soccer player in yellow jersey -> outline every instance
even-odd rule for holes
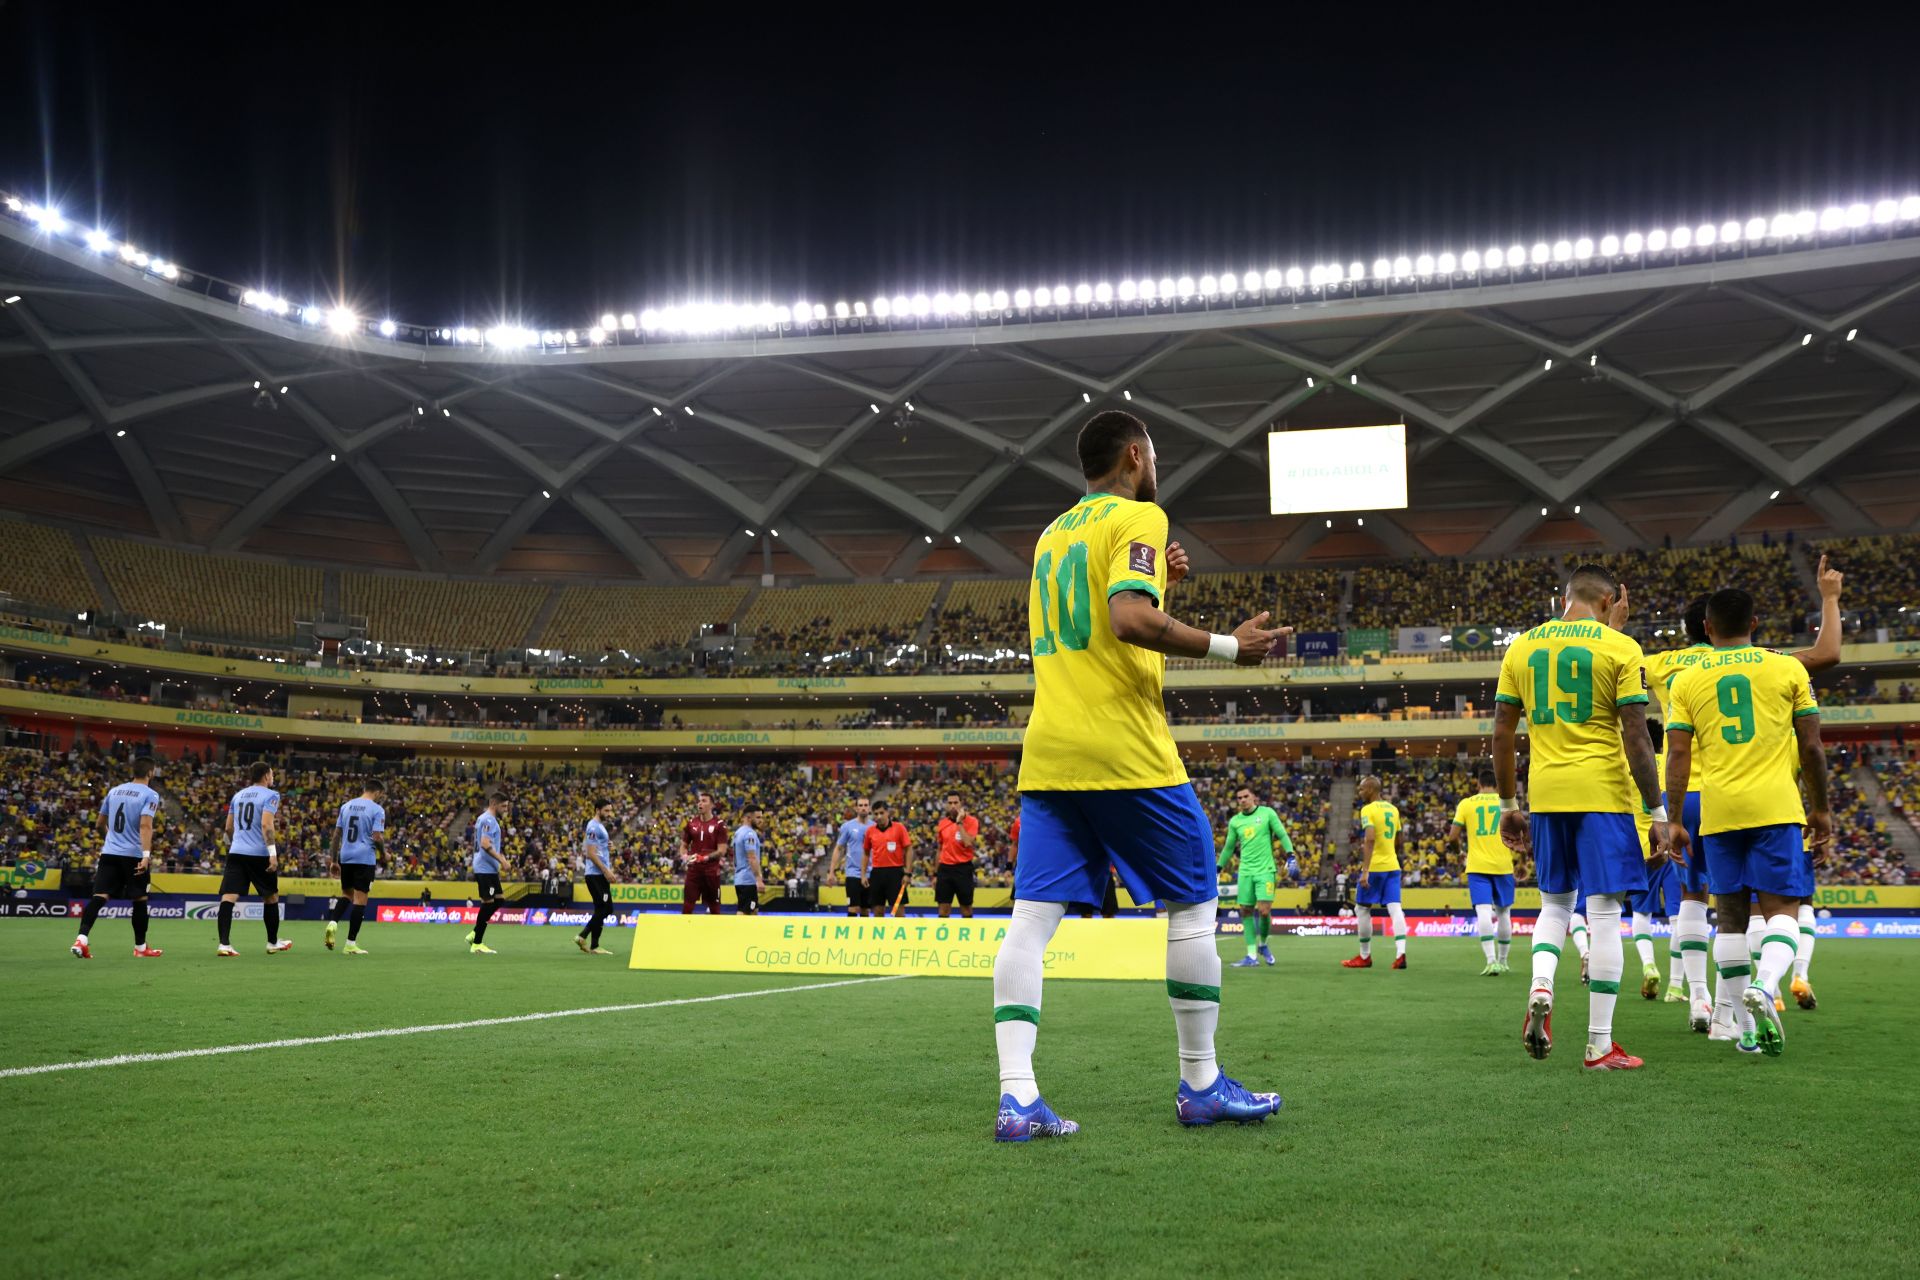
[[[1501,811],[1495,773],[1489,770],[1479,774],[1479,792],[1459,800],[1448,835],[1449,843],[1465,843],[1466,880],[1477,923],[1477,933],[1486,963],[1480,976],[1497,976],[1509,971],[1508,958],[1511,941],[1511,908],[1515,894],[1514,859],[1500,837]]]
[[[1737,1039],[1731,1002],[1709,999],[1707,979],[1709,940],[1707,878],[1699,827],[1700,795],[1697,785],[1682,796],[1678,819],[1688,832],[1691,854],[1663,874],[1669,905],[1676,890],[1681,900],[1674,909],[1670,957],[1677,951],[1685,981],[1690,1026],[1714,1039]],[[1664,705],[1677,676],[1714,652],[1704,627],[1708,596],[1700,595],[1684,608],[1682,622],[1688,646],[1647,655],[1648,680],[1656,705]],[[1845,577],[1822,554],[1815,574],[1821,605],[1821,620],[1815,644],[1790,655],[1814,674],[1837,665],[1841,657],[1841,596]],[[1815,916],[1810,902],[1800,907],[1798,949],[1791,989],[1802,1009],[1812,1010],[1817,1002],[1808,977],[1815,936]],[[1625,628],[1627,606],[1625,585],[1609,619],[1616,630]],[[1680,999],[1678,978],[1670,972],[1667,1000]],[[1657,868],[1650,871],[1650,890],[1663,876]]]
[[[995,1139],[1014,1142],[1077,1132],[1041,1099],[1031,1064],[1040,1013],[1044,955],[1069,902],[1100,902],[1111,863],[1136,901],[1157,900],[1168,908],[1167,989],[1177,1029],[1180,1073],[1175,1116],[1185,1125],[1258,1121],[1281,1109],[1278,1094],[1251,1092],[1219,1070],[1214,1046],[1222,966],[1216,944],[1217,888],[1212,831],[1175,748],[1162,703],[1163,654],[1257,666],[1289,628],[1269,628],[1262,612],[1223,636],[1178,623],[1162,609],[1168,585],[1186,575],[1187,557],[1168,537],[1168,517],[1153,501],[1158,487],[1153,443],[1140,419],[1121,411],[1104,411],[1087,420],[1076,442],[1088,494],[1044,529],[1035,550],[1029,605],[1035,700],[1025,735],[1019,779],[1023,825],[1012,912],[994,970],[994,1017],[1002,1088]]]
[[[1645,726],[1647,695],[1642,650],[1633,639],[1602,624],[1619,589],[1611,572],[1590,563],[1574,569],[1565,592],[1563,616],[1516,637],[1503,657],[1496,697],[1493,756],[1503,814],[1502,839],[1518,853],[1532,852],[1542,901],[1532,944],[1533,975],[1523,1027],[1523,1047],[1538,1060],[1550,1052],[1554,978],[1575,896],[1584,889],[1592,928],[1586,1068],[1603,1070],[1637,1069],[1643,1061],[1624,1052],[1612,1038],[1612,1021],[1623,965],[1619,918],[1623,894],[1646,885],[1646,867],[1631,814],[1642,805],[1664,825],[1653,748]],[[1531,763],[1527,813],[1517,801],[1516,738],[1523,715],[1527,723]],[[1631,771],[1631,784],[1618,763],[1624,748]]]
[[[1397,955],[1391,967],[1398,970],[1406,969],[1406,923],[1401,904],[1401,855],[1406,839],[1398,807],[1382,799],[1382,786],[1377,775],[1361,779],[1358,790],[1363,806],[1358,817],[1367,864],[1361,871],[1354,901],[1360,952],[1342,963],[1347,968],[1371,968],[1372,910],[1373,905],[1386,905],[1394,930]]]
[[[1709,599],[1705,625],[1715,651],[1676,679],[1670,691],[1666,775],[1675,790],[1684,790],[1698,765],[1702,772],[1700,827],[1708,878],[1721,925],[1713,949],[1721,980],[1742,1016],[1740,1050],[1777,1056],[1784,1049],[1784,1032],[1775,1008],[1779,982],[1795,960],[1799,906],[1814,894],[1813,863],[1802,828],[1809,827],[1814,854],[1831,841],[1826,762],[1807,668],[1792,657],[1753,647],[1754,611],[1752,596],[1740,589],[1721,589]],[[1767,923],[1757,969],[1749,983],[1749,955],[1745,935],[1753,894]],[[1690,838],[1683,827],[1667,834],[1674,851],[1685,853]],[[1799,780],[1805,780],[1811,805],[1803,808]]]

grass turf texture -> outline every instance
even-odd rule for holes
[[[1279,967],[1224,974],[1223,1062],[1252,1087],[1281,1090],[1288,1107],[1265,1126],[1185,1131],[1173,1122],[1174,1035],[1164,993],[1155,983],[1049,983],[1036,1066],[1050,1102],[1084,1127],[1077,1138],[1011,1147],[989,1141],[997,1088],[987,981],[922,979],[542,1022],[0,1080],[10,1130],[1,1164],[15,1196],[0,1276],[504,1276],[986,1274],[1162,1275],[1204,1263],[1208,1274],[1395,1276],[1893,1275],[1906,1269],[1892,1239],[1914,1203],[1914,1005],[1920,950],[1897,942],[1821,942],[1813,970],[1820,1010],[1788,1009],[1786,1057],[1748,1060],[1683,1029],[1684,1007],[1621,996],[1615,1034],[1650,1065],[1639,1073],[1587,1076],[1578,1067],[1587,1004],[1574,961],[1562,965],[1554,1057],[1538,1064],[1518,1044],[1526,977],[1482,978],[1475,943],[1417,942],[1410,971],[1339,969],[1350,941],[1274,938]],[[468,956],[458,927],[368,926],[366,958],[323,951],[318,924],[293,926],[294,952],[266,957],[258,923],[236,925],[240,960],[216,960],[210,925],[155,923],[163,960],[135,961],[125,921],[102,921],[91,963],[67,956],[68,923],[0,921],[0,970],[7,978],[0,1067],[769,988],[783,981],[758,975],[634,974],[617,958],[582,957],[564,928],[495,928],[499,957]]]

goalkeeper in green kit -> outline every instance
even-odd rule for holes
[[[1243,786],[1236,794],[1238,810],[1229,820],[1227,837],[1218,857],[1218,866],[1224,868],[1236,853],[1239,859],[1237,903],[1246,942],[1246,956],[1231,967],[1256,967],[1262,959],[1269,965],[1276,963],[1269,946],[1272,904],[1279,873],[1275,852],[1275,844],[1287,854],[1289,875],[1295,870],[1294,849],[1289,836],[1274,810],[1260,803],[1250,787]]]

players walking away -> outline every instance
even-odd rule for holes
[[[280,796],[273,788],[274,774],[270,766],[262,760],[249,768],[249,785],[236,793],[229,803],[226,827],[230,843],[220,890],[222,895],[218,911],[219,957],[236,957],[239,953],[230,943],[232,921],[239,897],[251,887],[262,896],[268,955],[291,950],[293,943],[278,937],[280,919],[275,832]]]
[[[1186,1125],[1260,1121],[1281,1109],[1278,1094],[1251,1092],[1220,1068],[1214,1044],[1220,1009],[1221,963],[1215,940],[1218,897],[1212,830],[1175,747],[1161,698],[1165,654],[1257,666],[1288,628],[1269,629],[1264,611],[1224,636],[1179,623],[1160,608],[1168,586],[1186,576],[1188,556],[1169,536],[1168,517],[1156,504],[1156,452],[1144,424],[1128,413],[1110,409],[1083,425],[1076,444],[1088,493],[1044,529],[1037,542],[1028,602],[1035,696],[1018,779],[1023,827],[1012,914],[995,961],[993,998],[1001,1091],[994,1135],[999,1141],[1023,1141],[1078,1132],[1041,1099],[1032,1062],[1041,1011],[1044,957],[1069,903],[1097,901],[1110,863],[1136,902],[1159,901],[1168,912],[1166,985],[1179,1040],[1175,1118]]]
[[[948,918],[953,903],[957,900],[964,918],[972,918],[975,893],[975,859],[980,827],[978,818],[966,811],[959,793],[950,793],[946,798],[945,812],[937,827],[938,843],[938,863],[935,882],[935,900],[940,918]]]
[[[487,806],[475,820],[471,864],[481,901],[475,927],[467,936],[471,954],[493,955],[498,953],[484,942],[488,924],[504,901],[501,873],[504,856],[502,820],[510,811],[510,804],[503,794],[497,791],[489,794]]]
[[[1237,906],[1243,929],[1246,955],[1232,967],[1256,967],[1262,959],[1269,965],[1276,963],[1270,948],[1272,905],[1279,873],[1275,844],[1285,851],[1292,866],[1294,850],[1289,836],[1274,809],[1260,804],[1251,788],[1243,786],[1235,795],[1238,811],[1228,819],[1228,833],[1217,859],[1217,867],[1225,868],[1231,858],[1238,857]]]
[[[878,800],[872,807],[874,821],[865,835],[867,863],[866,899],[871,914],[903,916],[909,882],[910,837],[906,826],[892,815],[890,804]]]
[[[1396,953],[1391,969],[1407,969],[1407,925],[1402,906],[1400,857],[1406,838],[1398,807],[1382,798],[1382,784],[1377,776],[1363,777],[1357,790],[1363,803],[1359,820],[1368,862],[1359,875],[1355,910],[1359,939],[1359,954],[1341,963],[1348,968],[1371,968],[1372,906],[1386,906],[1395,935]]]
[[[1776,1009],[1780,980],[1790,971],[1796,956],[1800,906],[1814,895],[1813,857],[1831,841],[1826,762],[1820,736],[1820,720],[1806,667],[1791,657],[1752,646],[1753,598],[1740,589],[1721,589],[1710,597],[1705,622],[1714,653],[1680,674],[1668,691],[1667,776],[1675,791],[1686,791],[1697,767],[1702,772],[1700,824],[1709,884],[1720,920],[1713,957],[1741,1020],[1740,1050],[1778,1056],[1786,1037]],[[1751,896],[1756,894],[1765,925],[1757,971],[1750,975],[1746,936]],[[1683,855],[1690,838],[1683,826],[1668,825],[1667,839]],[[1803,806],[1796,771],[1805,781],[1811,807]],[[1812,854],[1803,839],[1803,825],[1811,828]]]
[[[682,914],[693,914],[696,901],[704,904],[710,914],[720,914],[720,853],[727,840],[726,826],[715,816],[713,796],[703,790],[696,794],[696,815],[684,824],[680,838],[680,854],[685,867]]]
[[[576,937],[576,944],[582,952],[599,955],[612,954],[600,946],[601,934],[611,907],[611,884],[614,879],[610,863],[610,836],[606,823],[612,812],[612,803],[602,798],[596,806],[594,815],[585,825],[581,839],[579,857],[585,883],[593,903],[592,916]]]
[[[70,949],[75,958],[91,959],[90,934],[101,909],[113,898],[125,898],[131,901],[131,921],[137,958],[158,958],[163,950],[146,945],[149,921],[148,898],[154,825],[160,797],[148,784],[156,768],[152,759],[142,756],[133,760],[131,780],[112,788],[103,800],[100,812],[103,843],[94,878],[93,892],[84,909],[80,929]]]
[[[1503,657],[1497,690],[1493,746],[1504,841],[1517,853],[1532,852],[1542,901],[1532,944],[1533,975],[1523,1022],[1523,1046],[1537,1060],[1550,1053],[1554,980],[1576,893],[1584,889],[1592,926],[1588,1042],[1583,1064],[1590,1070],[1621,1070],[1642,1067],[1642,1059],[1625,1053],[1612,1038],[1612,1021],[1624,965],[1620,920],[1623,896],[1646,885],[1646,867],[1631,815],[1636,803],[1645,807],[1663,832],[1667,821],[1650,737],[1645,726],[1648,696],[1642,651],[1632,638],[1601,624],[1619,589],[1610,571],[1591,564],[1576,567],[1565,590],[1563,616],[1520,635]],[[1517,800],[1517,731],[1522,715],[1527,718],[1531,764],[1527,813]]]
[[[854,816],[845,821],[839,829],[830,855],[829,879],[843,874],[847,899],[848,917],[869,915],[870,904],[867,898],[865,873],[866,833],[872,826],[870,800],[864,796],[855,800]]]
[[[348,934],[343,953],[350,955],[369,954],[357,943],[378,861],[378,846],[384,843],[385,813],[382,803],[384,784],[377,778],[366,781],[362,795],[341,805],[336,822],[332,870],[339,876],[341,892],[331,906],[324,933],[324,944],[329,951],[335,948],[338,926],[344,912],[348,914]]]
[[[1511,942],[1511,908],[1516,894],[1513,855],[1500,838],[1501,809],[1494,772],[1484,770],[1479,776],[1480,792],[1459,800],[1448,836],[1449,843],[1464,842],[1466,849],[1466,877],[1470,900],[1475,910],[1478,937],[1486,964],[1480,976],[1498,976],[1509,971],[1508,959]]]
[[[749,803],[743,808],[741,824],[733,833],[731,845],[734,859],[733,883],[736,895],[737,911],[741,914],[757,914],[760,893],[765,889],[760,865],[761,839],[757,829],[758,809]]]

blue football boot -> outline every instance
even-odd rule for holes
[[[1039,1097],[1028,1107],[1021,1107],[1010,1094],[1003,1094],[999,1106],[994,1135],[996,1142],[1024,1142],[1039,1138],[1065,1136],[1077,1133],[1079,1128],[1076,1122],[1060,1117]]]
[[[1182,1125],[1197,1126],[1226,1122],[1246,1124],[1259,1122],[1282,1109],[1283,1101],[1277,1093],[1253,1093],[1221,1071],[1212,1085],[1204,1090],[1194,1090],[1182,1080],[1176,1098],[1177,1118]]]

